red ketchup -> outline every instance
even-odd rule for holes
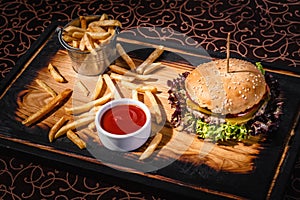
[[[109,109],[105,112],[100,120],[100,123],[103,129],[108,132],[115,134],[122,135],[131,133],[136,131],[142,127],[146,122],[146,115],[144,111],[139,107],[138,106],[125,104],[126,105],[118,105],[113,107]]]

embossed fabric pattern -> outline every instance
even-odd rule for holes
[[[121,21],[123,26],[122,31],[130,31],[139,27],[160,27],[163,31],[155,33],[155,40],[173,40],[180,45],[202,47],[207,50],[219,52],[225,52],[227,34],[231,31],[231,53],[235,55],[268,63],[272,66],[280,66],[287,70],[300,72],[300,4],[298,0],[291,0],[279,2],[275,0],[242,0],[236,1],[228,0],[211,0],[207,1],[195,0],[188,1],[182,0],[131,0],[127,1],[121,0],[108,1],[88,0],[79,1],[75,0],[49,0],[45,1],[39,0],[12,1],[0,0],[0,82],[5,79],[16,66],[17,62],[33,45],[48,26],[57,21],[66,22],[81,15],[85,15],[106,13],[110,16]],[[124,198],[145,199],[156,199],[165,198],[155,194],[147,193],[106,182],[99,177],[94,179],[38,164],[20,158],[17,154],[9,155],[0,153],[0,199],[28,199],[37,198],[48,199],[53,195],[61,194],[62,199],[75,199],[96,198],[103,199]],[[300,177],[300,157],[295,164],[289,186],[287,188],[286,198],[295,198],[300,195],[299,181]],[[154,37],[144,32],[139,32],[144,37]],[[187,35],[194,40],[184,39]],[[172,30],[176,31],[175,36]]]

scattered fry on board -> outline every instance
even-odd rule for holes
[[[38,111],[33,114],[26,119],[22,121],[22,124],[29,126],[30,126],[38,121],[48,114],[53,111],[65,101],[65,99],[69,98],[72,93],[72,90],[70,89],[65,89],[65,90],[52,99],[51,101],[44,106]]]
[[[156,93],[157,91],[157,87],[156,87],[152,85],[139,85],[129,82],[122,80],[121,81],[122,86],[123,86],[129,89],[136,90],[139,92],[144,93],[145,91],[149,91],[153,93]]]
[[[120,99],[121,97],[120,93],[119,92],[113,82],[108,74],[103,74],[103,78],[108,88],[109,88],[115,99]]]
[[[65,109],[66,113],[71,114],[78,114],[83,113],[88,111],[95,106],[98,106],[103,104],[109,101],[112,97],[112,93],[108,93],[100,98],[89,102],[78,106],[69,108],[67,106]]]
[[[83,140],[78,137],[78,135],[76,135],[76,133],[71,130],[68,130],[67,133],[67,137],[75,144],[81,149],[82,149],[86,148],[86,144]]]
[[[90,116],[85,118],[81,118],[65,125],[60,128],[55,135],[55,137],[53,138],[57,139],[57,138],[62,136],[66,134],[68,130],[73,130],[77,128],[80,128],[87,125],[93,121],[94,121],[95,116],[91,115],[93,116]]]
[[[138,93],[139,92],[135,89],[132,89],[132,99],[137,100],[139,100]]]
[[[138,66],[136,70],[138,72],[136,73],[143,74],[144,72],[144,71],[148,65],[149,66],[152,63],[162,54],[164,50],[164,46],[161,45],[157,47],[148,57],[142,64]]]
[[[122,80],[124,81],[131,82],[135,80],[135,77],[131,76],[128,76],[115,73],[111,72],[110,75],[111,79],[113,79],[118,81],[122,81]]]
[[[145,93],[145,94],[148,98],[150,100],[151,106],[151,111],[152,109],[154,116],[155,114],[156,121],[159,125],[162,121],[162,114],[159,106],[155,98],[154,94],[150,91],[146,90]]]
[[[118,52],[123,59],[128,65],[132,71],[135,71],[136,67],[135,63],[133,61],[126,52],[120,43],[117,43],[116,46],[116,48]]]
[[[145,75],[149,74],[158,69],[162,67],[161,63],[160,62],[156,62],[154,63],[153,63],[147,66],[145,69],[143,73]]]
[[[161,133],[157,133],[152,140],[149,145],[146,149],[141,155],[139,158],[139,160],[143,160],[150,157],[159,144],[162,138],[162,134]]]
[[[63,83],[68,82],[66,80],[61,74],[56,67],[54,67],[50,62],[48,65],[48,69],[50,73],[55,80],[56,81],[60,83]]]
[[[64,116],[60,118],[51,128],[48,135],[49,140],[51,143],[54,139],[54,137],[57,132],[68,120],[65,116]]]
[[[115,65],[110,65],[109,68],[114,72],[122,75],[131,76],[135,77],[135,79],[143,80],[147,80],[153,78],[152,75],[144,75],[135,73],[122,67]]]
[[[103,83],[104,84],[102,75],[100,74],[97,80],[95,88],[93,92],[92,97],[91,99],[93,100],[97,99],[100,95],[103,87]]]
[[[57,96],[57,92],[48,85],[43,81],[39,79],[36,79],[36,82],[47,92],[53,97],[56,97]]]

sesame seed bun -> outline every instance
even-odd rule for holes
[[[254,64],[240,59],[230,58],[229,61],[229,69],[227,73],[227,59],[222,59],[213,61],[206,63],[200,65],[191,72],[186,79],[185,84],[187,93],[190,99],[199,106],[210,110],[215,113],[226,114],[237,114],[243,112],[257,104],[263,99],[267,90],[266,82],[264,76],[257,68]]]

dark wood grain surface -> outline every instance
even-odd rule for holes
[[[297,13],[293,10],[299,8],[298,2],[280,3],[267,1],[262,3],[247,1],[240,3],[231,2],[225,6],[223,1],[217,1],[209,3],[187,1],[189,2],[129,2],[128,6],[121,2],[84,2],[80,4],[72,2],[59,3],[55,2],[31,3],[5,2],[1,5],[2,19],[3,24],[1,44],[1,81],[7,85],[7,77],[19,70],[15,68],[22,62],[22,57],[33,45],[33,41],[39,41],[40,36],[50,25],[57,21],[66,22],[79,15],[90,14],[97,14],[103,11],[120,20],[124,25],[124,31],[131,34],[133,28],[140,26],[148,26],[167,27],[167,32],[155,34],[155,40],[171,40],[183,46],[201,46],[208,50],[223,52],[226,39],[227,32],[235,31],[232,41],[232,49],[233,55],[241,56],[265,62],[271,66],[278,66],[293,73],[299,73],[299,34]],[[60,195],[68,199],[75,198],[79,196],[83,198],[93,198],[100,197],[104,199],[119,198],[144,198],[148,199],[175,198],[170,194],[153,188],[153,192],[128,186],[125,181],[119,184],[114,178],[103,175],[104,179],[87,176],[63,165],[48,165],[47,160],[21,153],[13,150],[3,149],[1,156],[1,194],[4,199],[9,199],[13,196],[24,198],[48,198]],[[297,167],[298,159],[296,159],[292,175],[284,198],[297,197],[297,190],[298,176]],[[185,35],[191,36],[198,43],[192,43],[183,39]],[[22,193],[23,189],[19,186],[26,184],[28,193]],[[181,33],[175,36],[170,33],[171,28]],[[151,36],[146,32],[139,32],[140,35],[147,38]],[[286,85],[294,81],[289,79],[283,79]],[[292,149],[291,153],[296,154],[298,149]],[[297,95],[293,98],[297,100]]]

